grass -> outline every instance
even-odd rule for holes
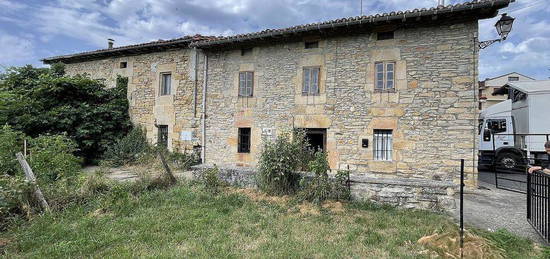
[[[167,190],[150,191],[134,196],[120,188],[85,205],[75,206],[60,212],[38,217],[25,224],[21,224],[0,235],[0,240],[5,240],[4,256],[16,258],[117,257],[209,257],[222,258],[251,257],[308,258],[319,257],[430,258],[430,253],[416,242],[421,237],[435,233],[456,232],[457,227],[447,216],[424,211],[404,210],[364,203],[352,203],[342,208],[338,206],[319,208],[312,205],[296,203],[290,199],[265,197],[261,195],[253,196],[237,191],[225,191],[218,195],[213,195],[196,186],[182,184]],[[491,241],[507,257],[544,257],[543,250],[534,248],[532,243],[505,232],[493,232],[477,232]]]

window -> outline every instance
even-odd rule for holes
[[[491,132],[495,134],[500,133],[506,132],[506,119],[490,119],[488,120],[487,121],[487,129],[491,130]]]
[[[378,32],[377,35],[377,40],[383,40],[394,39],[394,33],[393,31],[390,31],[386,32]]]
[[[379,130],[375,129],[374,132],[373,144],[374,156],[374,160],[387,161],[392,161],[392,130]]]
[[[319,81],[320,67],[305,67],[303,70],[303,80],[302,95],[318,95],[319,93]]]
[[[508,76],[508,81],[519,81],[519,77],[515,76],[510,76],[509,78]]]
[[[239,91],[238,96],[247,97],[251,97],[253,94],[253,83],[254,73],[249,71],[247,72],[239,72]]]
[[[305,44],[305,49],[309,49],[318,48],[319,46],[319,42],[317,41],[306,41]]]
[[[160,95],[170,95],[171,93],[171,74],[169,73],[162,73],[161,76],[161,80]]]
[[[250,148],[251,140],[250,142],[251,136],[251,128],[239,128],[238,131],[238,153],[250,153]]]
[[[375,65],[376,80],[375,87],[376,90],[393,90],[394,88],[394,81],[395,62],[376,62]]]
[[[120,61],[119,68],[123,69],[121,68],[127,68],[127,62],[121,62]]]
[[[243,56],[247,55],[252,54],[253,50],[253,48],[245,48],[241,49],[241,56]]]
[[[158,138],[157,142],[158,146],[167,147],[168,141],[168,125],[158,125]]]

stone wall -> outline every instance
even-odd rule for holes
[[[412,178],[443,181],[458,180],[459,159],[466,158],[469,183],[475,185],[474,154],[476,138],[477,113],[475,65],[477,61],[473,41],[477,31],[477,22],[466,22],[455,24],[441,24],[429,27],[402,28],[395,31],[395,39],[376,41],[376,33],[333,38],[321,38],[317,49],[304,49],[304,42],[297,42],[254,47],[251,54],[242,56],[240,50],[209,52],[206,135],[206,162],[221,165],[255,166],[264,141],[292,128],[323,128],[327,130],[326,144],[331,168],[346,168],[372,176],[387,178]],[[373,143],[373,129],[393,129],[393,161],[374,161],[372,144],[364,149],[361,144],[363,138]],[[374,64],[379,61],[394,61],[396,65],[396,90],[391,92],[379,92],[374,90]],[[320,66],[320,96],[301,96],[302,72],[305,66]],[[238,75],[239,71],[254,71],[254,97],[238,97]],[[237,153],[238,127],[250,127],[252,131],[251,153]]]
[[[130,115],[133,123],[140,125],[146,129],[148,139],[153,143],[157,143],[158,133],[155,124],[168,126],[169,133],[168,146],[170,150],[190,150],[195,146],[199,145],[201,136],[200,125],[202,85],[202,73],[198,72],[195,78],[195,66],[201,66],[202,60],[196,60],[194,51],[187,49],[183,49],[130,56],[104,59],[66,65],[66,71],[68,75],[85,74],[91,78],[103,80],[108,87],[115,87],[117,74],[129,78],[128,91],[128,98],[130,105]],[[171,95],[159,96],[160,82],[160,73],[171,72],[172,90]],[[120,68],[120,62],[127,62],[127,68]],[[182,139],[183,134],[186,138]],[[191,139],[187,138],[190,134]]]
[[[366,176],[362,173],[350,173],[350,185],[352,200],[369,201],[404,208],[419,209],[423,209],[435,211],[447,211],[457,208],[453,197],[458,187],[459,186],[451,182],[421,179],[396,178],[390,179],[370,177]],[[219,176],[221,180],[233,186],[249,188],[257,188],[256,175],[256,170],[252,168],[240,167],[219,167]],[[200,179],[204,170],[213,167],[206,165],[192,166],[193,179]]]

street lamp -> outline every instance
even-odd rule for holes
[[[515,18],[508,16],[505,12],[495,24],[495,27],[501,39],[497,39],[479,42],[479,49],[483,49],[491,45],[496,42],[499,42],[505,40],[512,29],[513,21],[514,23]]]

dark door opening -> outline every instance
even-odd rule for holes
[[[304,128],[306,129],[302,129],[305,131],[306,137],[311,147],[315,150],[323,150],[324,152],[326,145],[326,129],[318,128]]]

